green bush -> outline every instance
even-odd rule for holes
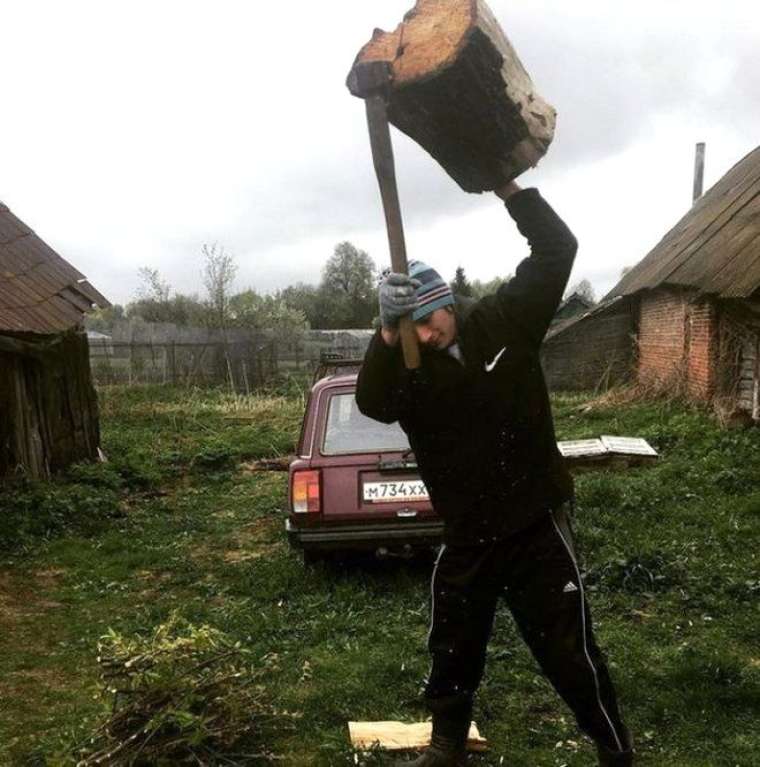
[[[66,532],[88,536],[97,533],[108,520],[123,515],[120,505],[120,493],[114,487],[116,480],[111,476],[103,473],[101,485],[89,483],[24,482],[7,489],[0,497],[0,517],[4,521],[0,528],[0,550],[13,550],[24,547],[41,538],[48,538]]]

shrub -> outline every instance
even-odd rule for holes
[[[0,550],[11,550],[24,547],[36,539],[47,538],[66,532],[84,535],[92,535],[99,531],[108,520],[122,515],[119,492],[111,487],[110,479],[100,486],[80,483],[70,484],[58,484],[54,482],[25,482],[12,486],[0,495]]]

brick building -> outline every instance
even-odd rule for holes
[[[723,176],[634,268],[629,271],[604,299],[628,302],[635,316],[635,375],[641,383],[682,388],[691,398],[704,401],[717,400],[730,410],[760,419],[758,351],[760,343],[760,146]]]
[[[631,269],[594,309],[551,327],[541,352],[549,386],[555,389],[600,389],[627,379],[659,387],[672,387],[699,401],[714,401],[731,413],[760,419],[760,146],[738,163],[690,209],[641,262]]]

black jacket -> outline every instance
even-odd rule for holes
[[[356,399],[362,413],[386,424],[397,420],[407,434],[435,509],[445,522],[444,540],[450,544],[475,544],[512,535],[573,496],[573,482],[557,449],[549,400],[538,351],[565,289],[578,245],[573,235],[535,189],[525,189],[508,198],[506,207],[531,246],[531,256],[520,263],[514,278],[464,311],[457,309],[458,342],[464,357],[464,366],[446,352],[423,348],[421,369],[412,373],[405,371],[400,347],[387,347],[379,332],[372,339],[358,378]]]

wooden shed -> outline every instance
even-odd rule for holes
[[[693,399],[718,402],[729,411],[759,420],[760,412],[760,146],[746,156],[705,193],[639,264],[632,268],[604,298],[630,301],[636,320],[636,376],[641,383],[670,387],[679,386]]]
[[[21,476],[36,478],[45,477],[75,461],[96,458],[99,445],[99,428],[97,399],[91,378],[87,339],[83,329],[84,314],[96,306],[105,308],[110,304],[79,272],[47,245],[0,202],[0,481]]]

